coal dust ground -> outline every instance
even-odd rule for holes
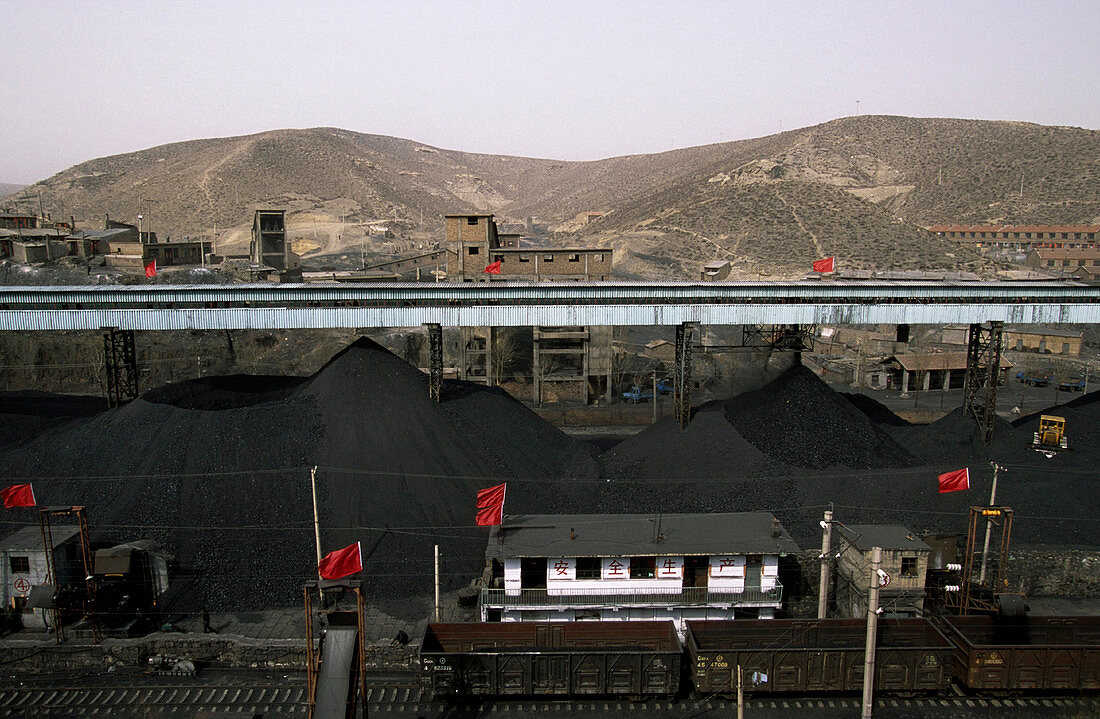
[[[413,617],[424,610],[432,589],[433,545],[441,545],[444,590],[464,585],[481,573],[487,530],[472,525],[476,489],[508,481],[506,514],[547,513],[774,511],[804,548],[816,546],[820,513],[831,505],[842,523],[901,523],[917,531],[964,532],[966,507],[987,501],[993,459],[1003,465],[997,500],[1016,509],[1015,544],[1097,547],[1093,536],[1100,402],[1090,395],[1057,409],[1066,418],[1072,452],[1049,460],[1029,449],[1035,418],[997,423],[993,447],[985,448],[961,409],[930,426],[910,426],[866,396],[853,402],[798,366],[758,390],[699,406],[686,430],[666,419],[603,451],[565,435],[502,391],[448,380],[442,404],[429,400],[425,375],[369,340],[358,340],[309,378],[241,376],[202,379],[161,387],[118,409],[103,412],[92,402],[35,393],[0,396],[7,432],[0,450],[0,472],[13,481],[33,481],[40,504],[87,505],[95,542],[156,538],[176,557],[172,608],[241,611],[296,605],[315,565],[309,469],[316,466],[324,551],[362,541],[368,599],[393,616]],[[938,495],[935,475],[969,465],[973,488],[967,492]],[[8,512],[1,534],[35,520]]]

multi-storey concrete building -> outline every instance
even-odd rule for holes
[[[610,279],[612,259],[610,248],[521,247],[516,234],[499,235],[492,212],[446,215],[446,247],[448,251],[448,279],[455,281],[605,281]],[[487,273],[485,268],[499,262],[500,273]]]
[[[782,606],[783,587],[779,580],[779,559],[800,551],[778,520],[767,511],[722,514],[548,515],[505,516],[503,524],[490,530],[480,604],[482,621],[612,621],[670,619],[682,630],[686,619],[770,618]]]
[[[862,618],[866,616],[873,547],[882,548],[882,560],[879,568],[889,576],[889,584],[879,590],[879,604],[885,617],[921,616],[924,610],[925,584],[931,547],[906,527],[895,525],[840,525],[839,530],[839,558],[837,562],[835,601],[837,612],[844,617]]]

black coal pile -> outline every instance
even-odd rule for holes
[[[826,469],[831,467],[872,468],[910,465],[913,461],[906,451],[844,397],[830,388],[811,371],[803,366],[795,366],[759,390],[737,396],[726,403],[726,417],[739,434],[768,456],[791,465],[812,469]]]
[[[0,436],[0,449],[14,446],[30,440],[48,431],[55,431],[69,424],[102,412],[107,408],[106,400],[101,397],[61,395],[38,391],[0,392],[0,420],[5,430]]]
[[[856,405],[804,370],[793,370],[761,390],[699,407],[686,430],[667,419],[626,440],[601,456],[606,476],[598,511],[652,512],[773,511],[798,541],[810,548],[820,541],[817,523],[823,510],[833,505],[840,520],[849,523],[897,523],[917,531],[965,532],[968,507],[988,501],[994,458],[1005,467],[999,478],[998,501],[1016,508],[1018,520],[1012,535],[1016,544],[1078,546],[1096,545],[1086,513],[1100,500],[1100,485],[1064,456],[1048,460],[1028,448],[1031,432],[997,419],[992,449],[983,446],[973,419],[960,410],[929,426],[908,425],[872,399]],[[1080,411],[1064,407],[1072,446],[1074,425],[1088,446],[1073,461],[1092,455],[1099,403],[1080,402]],[[939,495],[937,474],[969,466],[972,490]]]
[[[40,503],[87,505],[96,536],[108,540],[148,538],[162,540],[179,561],[178,583],[186,588],[181,604],[225,611],[293,605],[300,601],[301,582],[314,572],[309,467],[317,464],[323,546],[327,551],[361,540],[364,552],[366,588],[373,598],[397,612],[406,596],[429,594],[432,582],[432,544],[442,545],[445,587],[465,582],[479,571],[485,547],[486,530],[472,526],[476,489],[509,480],[506,512],[568,512],[591,508],[591,490],[600,468],[587,449],[503,394],[462,383],[447,383],[444,404],[430,401],[424,375],[374,343],[361,339],[304,382],[278,378],[204,381],[165,388],[76,426],[0,454],[0,469],[10,477],[33,477]]]

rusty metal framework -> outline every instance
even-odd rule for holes
[[[777,351],[790,351],[797,352],[813,350],[816,325],[790,324],[774,325],[748,324],[742,326],[742,335],[741,346],[749,348],[764,348]]]
[[[682,430],[690,423],[691,409],[692,342],[693,325],[685,323],[677,326],[675,341],[675,355],[673,393],[673,413]]]
[[[974,417],[981,433],[983,443],[989,445],[992,439],[996,409],[997,390],[1000,380],[1000,370],[1003,341],[1003,322],[993,321],[987,326],[976,323],[970,325],[964,388],[964,405],[966,412]]]
[[[1008,591],[1007,566],[1014,511],[1008,506],[973,506],[970,508],[966,548],[959,572],[958,590],[945,593],[944,601],[947,608],[957,614],[969,614],[973,612],[997,612],[999,608],[997,595]],[[995,553],[991,552],[986,584],[975,580],[975,562],[980,563],[982,548],[979,544],[979,527],[988,523],[998,536]]]
[[[138,396],[138,376],[134,334],[133,330],[120,330],[116,328],[108,328],[103,332],[105,367],[105,391],[109,407],[114,408]]]
[[[429,344],[429,395],[431,399],[437,402],[441,401],[443,379],[443,345],[442,326],[437,323],[431,323],[427,325]]]
[[[94,613],[95,599],[95,586],[93,572],[93,557],[90,550],[89,531],[85,506],[69,506],[67,507],[43,507],[39,509],[39,518],[44,550],[46,555],[46,575],[45,584],[54,586],[54,620],[55,638],[58,644],[65,640],[63,613],[73,608],[66,606],[59,606],[57,598],[62,595],[63,588],[57,584],[58,572],[54,562],[54,553],[55,549],[52,534],[52,519],[59,518],[75,517],[77,521],[85,581],[85,595],[78,608],[82,616],[91,626],[94,643],[102,639]]]
[[[306,582],[303,587],[303,599],[305,611],[308,719],[313,719],[317,700],[320,656],[320,647],[314,647],[314,618],[315,606],[314,595],[316,595],[316,611],[320,614],[329,614],[341,612],[337,605],[348,592],[354,596],[357,628],[356,666],[352,667],[352,681],[358,680],[358,697],[351,696],[346,716],[354,717],[354,704],[358,701],[363,719],[368,718],[368,709],[365,668],[365,601],[360,580],[314,581]]]

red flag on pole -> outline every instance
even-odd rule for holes
[[[970,489],[968,468],[949,472],[938,476],[939,488],[939,493],[945,493]]]
[[[477,494],[476,511],[476,525],[481,526],[501,525],[506,489],[506,484],[501,484],[496,486],[479,490]]]
[[[154,259],[149,263],[144,266],[145,274],[146,277],[149,278],[155,277],[157,273],[156,266],[156,260]]]
[[[0,497],[3,501],[4,508],[25,507],[35,507],[36,503],[31,484],[19,484],[6,487],[0,491]]]
[[[829,257],[824,259],[819,260],[812,262],[812,270],[816,272],[826,273],[830,273],[834,271],[835,257]]]
[[[501,274],[501,269],[502,261],[498,260],[486,266],[483,273],[492,274]]]
[[[318,566],[318,571],[321,578],[330,580],[337,579],[362,571],[361,544],[358,542],[342,549],[331,552],[324,556]]]

